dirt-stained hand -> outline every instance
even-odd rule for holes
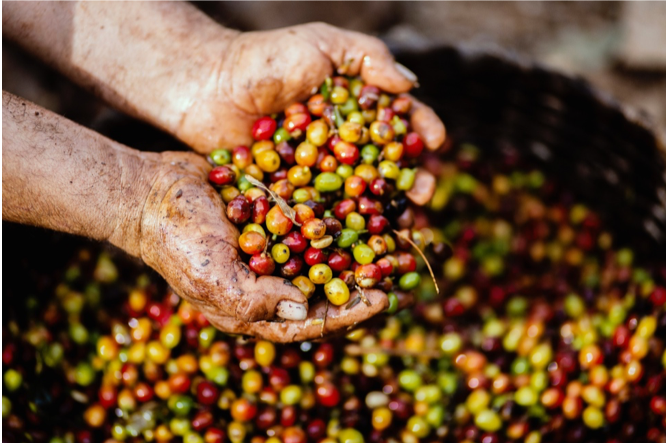
[[[405,93],[415,86],[417,79],[407,68],[395,62],[387,48],[380,40],[364,34],[344,30],[322,23],[313,23],[272,31],[240,33],[232,40],[221,57],[213,60],[197,96],[182,117],[176,135],[200,153],[208,153],[214,149],[252,143],[250,129],[257,117],[281,111],[292,103],[306,99],[332,74],[360,75],[366,83],[375,85],[390,93]],[[445,127],[433,111],[416,100],[411,113],[411,125],[422,137],[428,148],[435,149],[441,146],[446,136]]]
[[[388,306],[388,296],[379,290],[364,291],[371,304],[357,303],[351,308],[328,306],[324,302],[308,307],[308,301],[300,290],[286,280],[271,276],[257,277],[242,260],[238,252],[238,230],[226,217],[225,207],[220,195],[206,182],[210,165],[201,157],[193,153],[167,152],[161,154],[162,164],[155,178],[145,204],[141,221],[140,257],[163,276],[177,294],[189,301],[222,331],[259,337],[281,342],[308,340],[345,330],[385,310]],[[412,295],[399,293],[400,306],[408,305]],[[288,311],[293,320],[281,321],[275,314]],[[353,293],[352,300],[359,294]]]

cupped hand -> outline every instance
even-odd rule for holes
[[[293,102],[306,100],[334,72],[350,76],[360,75],[366,83],[375,85],[390,93],[405,93],[415,86],[417,79],[407,68],[396,63],[387,48],[380,40],[360,33],[344,30],[322,23],[312,23],[270,31],[242,33],[233,38],[223,54],[212,58],[190,107],[184,111],[179,127],[175,129],[176,135],[200,153],[208,153],[214,149],[252,143],[250,127],[258,117],[281,111]],[[433,111],[418,101],[414,101],[410,118],[412,126],[422,137],[428,148],[435,149],[441,146],[446,136],[445,127]]]
[[[161,163],[144,206],[140,229],[140,254],[142,259],[162,275],[178,295],[189,301],[208,318],[213,325],[224,332],[259,337],[278,342],[308,340],[345,330],[387,309],[389,303],[386,294],[378,290],[363,291],[370,302],[336,307],[323,301],[314,306],[308,306],[308,301],[300,290],[286,280],[271,276],[257,277],[242,260],[238,252],[238,230],[226,217],[225,207],[220,196],[206,181],[210,167],[204,159],[194,153],[166,152],[160,155]],[[288,310],[295,320],[279,321],[275,315]],[[399,294],[400,306],[410,304],[411,294]],[[355,292],[350,296],[353,301],[359,294]]]

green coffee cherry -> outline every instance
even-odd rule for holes
[[[342,230],[339,237],[338,236],[337,243],[338,247],[345,248],[349,248],[353,244],[358,241],[358,234],[355,230],[346,228]]]
[[[213,161],[216,165],[225,165],[231,162],[231,151],[224,149],[218,149],[211,152],[210,156]]]
[[[403,191],[409,191],[412,187],[414,183],[416,173],[414,169],[404,168],[400,170],[400,173],[396,182],[396,189]]]
[[[416,272],[410,272],[405,274],[400,278],[399,283],[400,288],[404,290],[410,290],[414,289],[419,285],[421,280],[420,275]]]
[[[329,172],[325,172],[318,175],[315,179],[315,184],[314,182],[315,189],[321,192],[331,192],[336,191],[341,188],[343,182],[341,176],[335,173]]]

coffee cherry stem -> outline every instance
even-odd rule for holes
[[[434,284],[435,289],[437,294],[441,293],[440,292],[433,270],[429,261],[420,248],[410,239],[404,235],[400,232],[394,229],[393,233],[403,239],[415,248],[419,254],[423,259],[425,263],[428,268],[429,272]]]
[[[260,188],[269,193],[276,203],[280,208],[285,216],[291,220],[293,224],[300,227],[302,225],[296,221],[296,213],[292,207],[288,205],[288,204],[285,200],[272,190],[267,187],[264,183],[249,175],[246,175],[247,180],[252,184]]]

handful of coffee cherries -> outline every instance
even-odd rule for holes
[[[280,114],[259,118],[252,127],[253,145],[213,151],[209,159],[215,166],[209,174],[210,183],[219,188],[227,207],[227,218],[241,230],[239,245],[251,270],[260,275],[278,275],[289,280],[309,298],[323,294],[335,306],[359,302],[350,298],[351,291],[358,287],[362,302],[369,302],[363,295],[363,289],[377,288],[389,294],[390,310],[397,308],[397,296],[391,291],[396,286],[409,292],[420,284],[416,258],[410,251],[425,247],[434,240],[427,233],[407,228],[397,232],[398,219],[406,209],[409,193],[420,192],[414,186],[434,186],[434,180],[416,180],[420,173],[416,168],[425,144],[417,133],[411,131],[407,117],[412,107],[412,100],[406,96],[392,96],[359,79],[339,76],[327,79],[318,92],[305,103],[293,103]]]

